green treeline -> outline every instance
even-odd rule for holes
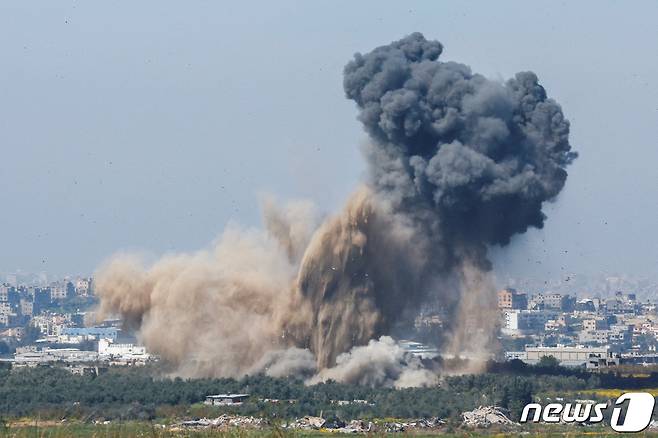
[[[605,387],[627,388],[658,386],[656,375],[643,379],[623,378],[613,375],[598,375],[558,367],[549,360],[538,366],[530,367],[521,363],[491,364],[489,372],[482,374],[445,377],[437,387],[400,389],[375,388],[330,382],[307,387],[300,379],[272,378],[261,375],[249,376],[242,379],[187,379],[159,377],[156,368],[113,368],[98,376],[78,376],[56,367],[27,368],[11,370],[7,368],[0,369],[0,417],[39,416],[46,418],[60,418],[151,419],[164,416],[217,416],[221,412],[227,412],[284,419],[309,415],[335,415],[345,420],[356,418],[412,418],[425,417],[458,418],[461,412],[483,405],[496,405],[510,409],[514,417],[518,417],[523,406],[539,394],[568,392]],[[207,394],[242,392],[251,394],[250,402],[238,407],[208,407],[200,404]],[[278,403],[265,402],[260,399],[279,399]],[[353,403],[364,399],[367,403]]]

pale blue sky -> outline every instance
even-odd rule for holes
[[[509,250],[494,253],[498,269],[520,275],[555,276],[562,266],[579,273],[624,272],[636,275],[655,275],[658,264],[658,238],[655,228],[658,206],[658,2],[384,2],[380,1],[306,2],[0,2],[0,273],[18,269],[63,274],[89,273],[105,258],[117,250],[136,249],[157,255],[169,250],[193,250],[207,245],[231,219],[250,225],[258,225],[257,194],[268,191],[282,198],[305,197],[314,200],[324,212],[337,209],[365,171],[358,147],[365,139],[352,102],[343,98],[341,69],[355,51],[366,51],[418,30],[446,45],[442,58],[467,63],[476,71],[501,80],[521,70],[535,70],[551,96],[560,102],[572,125],[572,143],[581,155],[558,202],[545,209],[550,217],[544,230],[518,238]]]

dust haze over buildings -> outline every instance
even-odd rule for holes
[[[301,202],[280,206],[271,200],[265,204],[263,231],[229,226],[209,251],[167,256],[147,267],[131,255],[117,255],[97,271],[97,288],[103,314],[119,313],[135,328],[148,348],[158,354],[182,376],[236,376],[261,371],[274,375],[304,375],[317,382],[325,377],[343,381],[411,387],[434,382],[437,374],[403,354],[388,335],[427,301],[439,303],[450,315],[441,344],[446,352],[485,357],[495,331],[494,292],[487,253],[490,246],[506,246],[515,235],[544,225],[543,203],[554,200],[566,183],[568,165],[577,157],[569,143],[569,124],[557,103],[549,98],[533,72],[523,72],[504,82],[490,80],[459,63],[440,61],[443,45],[415,33],[364,54],[356,54],[344,69],[345,95],[357,104],[360,120],[371,140],[363,149],[369,174],[340,212],[321,221],[311,205]],[[378,357],[376,361],[365,361],[362,357]]]

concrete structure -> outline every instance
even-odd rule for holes
[[[549,294],[538,294],[531,297],[528,308],[533,309],[548,309],[558,311],[564,311],[571,312],[576,306],[576,298],[569,295],[562,295],[558,293],[551,293]]]
[[[98,342],[98,353],[101,360],[108,360],[111,364],[126,365],[142,365],[147,363],[151,358],[144,346],[137,346],[133,344],[114,344],[110,339],[100,339]]]
[[[589,312],[593,313],[597,311],[598,310],[594,300],[586,298],[587,299],[582,299],[577,301],[575,306],[575,310],[582,312]]]
[[[207,405],[217,406],[234,405],[241,405],[249,396],[249,394],[220,394],[216,395],[207,395],[204,403]]]
[[[518,293],[515,289],[510,288],[506,288],[498,292],[498,309],[526,309],[528,305],[526,293]]]
[[[422,359],[432,359],[438,357],[439,355],[438,349],[428,346],[419,342],[407,340],[401,340],[397,343],[407,352]]]
[[[605,330],[608,329],[608,324],[606,319],[600,318],[589,318],[591,319],[586,319],[582,321],[583,331]]]
[[[85,297],[91,295],[92,295],[92,278],[77,278],[75,285],[75,291],[76,295]]]
[[[15,366],[35,366],[40,364],[44,364],[56,362],[74,363],[87,362],[94,362],[98,360],[98,353],[91,351],[83,351],[71,348],[57,349],[46,348],[39,350],[33,348],[27,349],[17,350],[12,361]]]
[[[34,303],[31,301],[27,299],[21,298],[20,301],[20,311],[22,315],[27,316],[33,316],[34,312]]]
[[[56,283],[50,286],[50,297],[51,301],[60,300],[64,300],[67,296],[67,291],[66,284],[64,283]]]
[[[100,339],[98,345],[98,350],[99,354],[104,355],[113,355],[117,356],[134,355],[142,355],[146,354],[146,349],[142,346],[136,346],[133,344],[114,344],[111,340],[107,339]]]
[[[14,327],[1,331],[0,332],[0,338],[9,338],[18,339],[22,338],[25,329],[22,327]]]
[[[65,368],[66,370],[75,375],[92,376],[97,376],[105,373],[110,369],[107,367],[103,367],[95,365],[77,364],[73,364]]]
[[[59,336],[69,323],[68,319],[64,315],[56,314],[44,314],[33,317],[31,324],[39,329],[42,335],[47,336],[55,337]]]
[[[76,327],[67,327],[62,329],[61,335],[72,336],[77,336],[84,337],[88,339],[93,339],[97,340],[102,339],[108,339],[112,341],[112,342],[116,341],[118,334],[118,330],[113,327],[86,327],[82,328]]]
[[[508,361],[514,360],[518,360],[525,361],[527,357],[527,355],[525,351],[509,351],[505,352],[505,359]]]
[[[543,330],[547,320],[556,318],[557,314],[556,312],[537,310],[505,310],[503,313],[503,325],[502,329],[503,333],[512,335],[517,334],[521,334],[527,332]]]
[[[609,346],[597,347],[582,347],[584,346],[570,347],[561,346],[553,347],[533,347],[527,346],[524,352],[509,352],[506,357],[513,357],[521,360],[529,364],[538,364],[542,357],[553,357],[559,361],[559,365],[575,367],[584,366],[591,369],[619,364],[619,354],[611,350]]]
[[[43,310],[49,307],[51,303],[51,292],[49,288],[34,288],[28,291],[28,295],[32,297],[32,301],[34,305],[33,314],[38,314]]]
[[[591,343],[602,344],[608,344],[611,333],[611,330],[592,330],[588,331],[581,331],[579,335],[579,342],[588,344]]]

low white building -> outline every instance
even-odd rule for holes
[[[596,368],[619,364],[620,355],[612,350],[608,346],[596,347],[573,346],[541,347],[526,346],[525,352],[507,352],[506,357],[508,360],[517,359],[529,364],[538,364],[543,357],[553,357],[558,361],[560,365],[574,367],[585,366],[588,368]]]
[[[207,395],[204,403],[208,405],[218,406],[231,405],[240,405],[249,398],[249,394],[220,394],[216,395]]]
[[[58,362],[67,363],[94,362],[98,360],[98,353],[91,351],[84,351],[72,348],[53,349],[45,348],[39,350],[35,348],[26,348],[24,349],[18,349],[14,356],[13,362],[15,366],[35,366],[41,364]]]
[[[137,346],[131,343],[123,344],[118,344],[109,339],[103,338],[98,341],[98,353],[101,359],[106,359],[127,362],[135,361],[140,362],[145,362],[151,358],[144,346]]]

